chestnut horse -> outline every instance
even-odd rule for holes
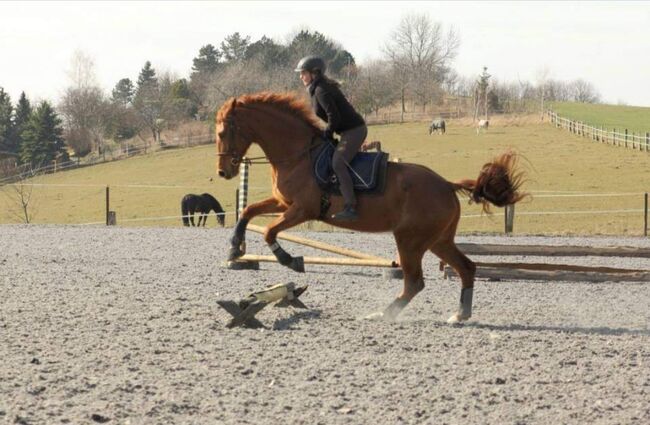
[[[454,240],[460,216],[459,191],[469,194],[474,202],[481,203],[486,212],[490,203],[500,207],[518,202],[525,195],[518,191],[522,181],[522,173],[515,171],[517,159],[514,153],[506,153],[484,165],[477,179],[451,183],[424,165],[404,163],[388,163],[385,192],[380,196],[358,196],[358,220],[337,222],[330,218],[331,214],[342,209],[344,200],[339,196],[332,196],[329,208],[321,212],[322,193],[315,179],[310,154],[313,148],[321,143],[319,123],[304,102],[292,95],[266,92],[229,99],[219,110],[216,117],[217,173],[222,178],[231,179],[237,175],[241,161],[260,160],[270,163],[272,172],[272,196],[245,208],[234,230],[228,260],[234,260],[244,254],[246,225],[252,218],[262,214],[279,213],[279,217],[267,226],[264,239],[280,263],[296,271],[304,271],[302,257],[293,257],[284,250],[277,241],[278,233],[309,220],[319,220],[331,225],[364,232],[392,232],[396,241],[400,263],[404,276],[403,291],[379,316],[392,320],[424,286],[422,260],[425,253],[429,250],[456,270],[462,282],[459,310],[448,320],[454,322],[466,320],[471,316],[472,298],[476,265],[456,247]],[[248,159],[244,157],[252,143],[258,144],[266,157]]]

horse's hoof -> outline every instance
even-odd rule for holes
[[[234,246],[230,248],[228,257],[228,261],[233,261],[241,257],[245,254],[239,247],[234,247]]]
[[[304,273],[305,271],[304,264],[304,260],[302,256],[298,257],[293,257],[291,262],[288,266],[293,270],[297,272]]]
[[[365,316],[364,319],[367,320],[376,321],[383,320],[385,319],[384,315],[385,316],[383,312],[374,312],[370,314]]]
[[[459,324],[463,322],[468,320],[471,316],[464,316],[459,313],[452,315],[447,321],[448,324]]]

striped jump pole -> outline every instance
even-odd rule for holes
[[[240,183],[238,195],[237,216],[238,220],[241,214],[247,205],[248,184],[249,168],[249,164],[245,161],[240,164]]]

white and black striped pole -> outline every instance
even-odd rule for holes
[[[248,163],[245,161],[240,164],[240,184],[238,198],[237,215],[237,219],[238,219],[247,205],[248,181],[248,173],[249,167]]]

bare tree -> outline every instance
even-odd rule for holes
[[[95,63],[91,56],[80,50],[75,50],[71,58],[70,67],[66,72],[74,88],[80,88],[93,87],[97,86],[95,71]]]
[[[396,100],[395,92],[391,86],[392,79],[390,65],[384,61],[371,61],[364,66],[358,68],[358,72],[354,74],[354,78],[348,81],[346,93],[350,96],[350,100],[359,108],[362,113],[367,114],[373,112],[377,114],[379,110],[392,104]]]
[[[89,87],[68,87],[58,107],[64,118],[66,132],[65,136],[67,144],[74,149],[76,155],[83,156],[95,149],[99,155],[103,152],[104,142],[104,130],[108,108],[108,103],[103,93],[99,87],[87,86]]]
[[[1,190],[10,205],[7,211],[12,216],[26,224],[31,223],[36,213],[36,209],[33,196],[34,182],[33,180],[36,175],[36,170],[39,168],[30,166],[26,171],[26,178],[13,183],[8,183],[0,187]]]
[[[214,112],[229,98],[262,91],[293,91],[298,88],[299,80],[295,72],[281,67],[266,66],[258,59],[254,59],[226,64],[212,75],[205,96],[205,101],[209,109]]]
[[[537,85],[539,93],[540,103],[540,120],[543,121],[545,109],[544,105],[547,88],[547,83],[549,79],[550,73],[548,66],[545,66],[537,70]]]
[[[58,107],[64,118],[67,144],[72,148],[78,156],[83,156],[95,149],[99,155],[104,152],[104,130],[108,112],[108,103],[101,88],[97,85],[94,68],[94,62],[91,57],[80,51],[75,51],[72,57],[70,68],[67,73],[71,83],[60,102]]]
[[[434,22],[425,14],[409,14],[404,17],[389,39],[383,49],[387,59],[392,65],[395,77],[398,83],[402,106],[402,112],[405,112],[405,99],[407,90],[411,90],[420,104],[426,109],[426,105],[430,102],[433,94],[443,81],[450,70],[448,64],[456,55],[461,41],[456,31],[452,28],[445,33],[441,22]]]
[[[600,100],[600,95],[593,85],[586,81],[581,79],[577,79],[570,83],[571,90],[572,96],[573,101],[577,102],[588,103],[598,103]]]

